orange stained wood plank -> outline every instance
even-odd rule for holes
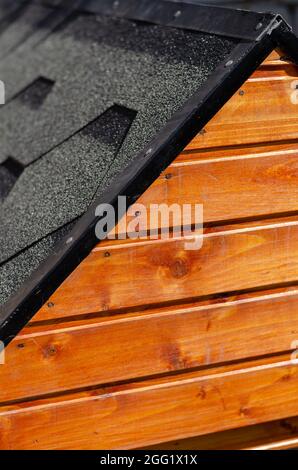
[[[192,204],[194,221],[194,212],[195,204],[204,204],[204,223],[224,221],[287,212],[297,211],[298,207],[298,142],[293,149],[264,152],[254,152],[244,155],[231,155],[230,158],[214,155],[214,159],[209,158],[205,160],[203,155],[193,161],[181,162],[177,161],[164,172],[139,199],[137,203],[145,205],[148,215],[150,204]],[[166,216],[164,220],[154,212],[150,219],[150,227],[162,227],[175,225],[174,221]],[[132,215],[127,217],[128,223],[136,217]]]
[[[258,446],[257,442],[254,446],[243,449],[244,450],[261,451],[265,451],[272,450],[270,451],[283,450],[289,450],[293,449],[295,450],[297,449],[298,441],[298,437],[296,436],[292,436],[287,439],[281,440],[273,440],[272,438],[272,441],[268,443],[259,444]]]
[[[274,61],[280,61],[280,59],[283,54],[280,52],[276,50],[275,50],[265,59],[264,63],[270,63]]]
[[[33,320],[62,318],[68,316],[99,312],[179,301],[219,293],[223,293],[294,282],[298,280],[298,221],[296,221],[241,228],[237,227],[227,230],[223,227],[214,232],[204,233],[202,249],[189,250],[187,243],[194,243],[194,238],[181,238],[169,240],[132,241],[110,244],[101,243],[71,275],[53,295],[50,300],[51,309],[47,303]]]
[[[297,78],[297,66],[293,64],[280,61],[275,61],[271,63],[265,63],[259,68],[255,71],[249,79],[249,81],[254,81],[257,79],[262,79],[266,78],[272,80],[278,78],[286,80],[290,77]]]
[[[182,164],[186,164],[189,163],[194,164],[198,161],[205,160],[229,159],[232,157],[239,157],[248,158],[254,155],[257,157],[265,156],[266,157],[285,154],[286,156],[289,152],[293,153],[298,150],[298,139],[284,142],[278,142],[259,144],[254,144],[241,146],[231,146],[207,149],[196,149],[189,151],[183,151],[168,168],[168,170],[173,167],[178,167]]]
[[[270,422],[238,429],[211,434],[178,441],[159,444],[146,449],[150,450],[241,450],[281,450],[297,448],[298,442],[298,418],[294,417],[278,421]]]
[[[207,125],[205,129],[198,134],[186,148],[187,150],[234,145],[279,141],[298,138],[297,120],[298,116],[298,103],[297,90],[295,90],[298,74],[297,67],[297,76],[293,77],[269,79],[250,79],[243,86]]]
[[[274,56],[273,54],[269,56],[268,57],[259,68],[258,71],[260,68],[264,68],[273,69],[278,67],[283,68],[281,67],[291,66],[295,66],[295,65],[288,57],[283,54]]]
[[[126,320],[132,318],[150,315],[152,316],[162,314],[166,312],[192,308],[205,307],[209,308],[210,305],[219,304],[226,302],[246,300],[255,297],[261,297],[279,294],[286,295],[298,289],[298,281],[286,286],[282,286],[262,289],[258,287],[256,290],[238,293],[234,293],[220,294],[203,298],[187,300],[184,302],[177,302],[154,305],[147,308],[135,309],[135,308],[116,311],[108,311],[84,315],[62,317],[57,319],[53,318],[44,318],[41,314],[35,321],[35,317],[23,328],[19,334],[23,337],[35,333],[43,333],[47,331],[53,331],[70,328],[95,324],[97,325],[111,320]]]
[[[67,327],[44,327],[44,331],[38,332],[28,328],[26,334],[21,334],[7,347],[5,365],[0,367],[0,382],[6,385],[0,389],[0,402],[4,402],[56,392],[142,377],[197,367],[290,350],[298,336],[298,290],[264,295],[252,295],[248,297],[227,300],[209,305],[193,305],[178,308],[166,309],[158,313],[136,314],[128,318],[111,318],[101,322],[76,326],[75,322]]]
[[[298,366],[291,361],[288,355],[241,364],[151,381],[109,388],[71,396],[67,396],[38,402],[24,403],[19,406],[0,409],[0,449],[120,449],[141,447],[178,439],[246,426],[297,415],[298,409],[296,394],[298,383]]]

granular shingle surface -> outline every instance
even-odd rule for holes
[[[173,115],[205,82],[221,61],[232,51],[236,44],[233,40],[171,28],[89,14],[77,13],[52,31],[52,24],[43,23],[43,40],[33,47],[19,47],[12,51],[0,65],[0,79],[6,84],[7,102],[0,110],[0,182],[5,179],[1,174],[1,165],[11,156],[24,166],[24,170],[6,196],[0,188],[0,303],[4,303],[46,256],[50,256],[54,242],[65,233],[70,224],[84,213],[95,196],[101,194],[136,155],[163,127]],[[0,49],[8,43],[4,32],[0,37]],[[16,21],[23,21],[21,15]]]

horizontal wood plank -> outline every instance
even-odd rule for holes
[[[181,450],[281,450],[297,448],[298,442],[298,418],[294,417],[278,421],[270,422],[238,429],[201,436],[183,440],[159,444],[148,448],[145,450],[172,450],[176,451]]]
[[[264,63],[270,63],[274,61],[280,61],[280,59],[282,55],[282,53],[276,50],[275,50],[265,59]]]
[[[144,205],[146,209],[145,218],[150,218],[150,228],[168,227],[173,225],[173,218],[167,217],[161,218],[155,211],[150,213],[151,204],[166,204],[170,206],[174,204],[192,204],[192,220],[195,221],[194,212],[195,204],[203,204],[204,214],[204,223],[259,217],[266,215],[298,211],[298,144],[292,149],[259,153],[253,151],[249,154],[220,157],[214,154],[214,159],[204,159],[204,155],[200,155],[200,159],[189,160],[181,164],[177,161],[164,172],[138,200],[138,204]],[[132,215],[127,217],[128,225],[135,217]]]
[[[73,315],[89,314],[93,312],[103,312],[170,302],[174,303],[178,301],[222,293],[251,289],[285,283],[291,283],[298,280],[298,220],[277,224],[266,224],[260,227],[241,228],[229,230],[220,227],[217,233],[204,233],[202,249],[189,250],[186,242],[193,242],[194,238],[181,238],[169,240],[131,241],[112,244],[106,247],[104,243],[100,244],[51,297],[50,302],[43,307],[33,321],[65,317]]]
[[[27,329],[27,334],[20,335],[7,347],[5,364],[0,369],[0,381],[7,385],[0,388],[0,402],[4,402],[51,393],[63,392],[68,390],[119,381],[204,366],[290,350],[294,341],[298,338],[298,291],[281,291],[283,292],[259,296],[254,295],[232,299],[208,305],[191,305],[181,308],[165,309],[159,313],[135,314],[129,318],[111,319],[98,323],[85,321],[85,325],[58,328],[37,332]]]
[[[273,79],[255,80],[247,81],[243,86],[208,124],[205,129],[194,138],[186,148],[188,150],[217,147],[232,145],[242,145],[256,143],[279,141],[298,138],[297,120],[298,114],[298,105],[291,101],[292,97],[297,95],[295,88],[298,72],[296,76],[281,77],[281,79]]]
[[[242,157],[245,159],[250,157],[253,155],[256,157],[273,157],[278,154],[281,155],[285,154],[286,156],[290,152],[294,153],[298,147],[298,140],[294,140],[285,142],[279,142],[259,144],[254,144],[242,146],[231,146],[207,149],[196,149],[189,151],[183,151],[168,168],[168,169],[190,163],[192,164],[196,164],[196,162],[211,160],[212,161],[220,159],[229,159],[235,157],[237,158]]]
[[[266,78],[269,80],[273,80],[277,78],[282,78],[280,79],[288,80],[289,76],[295,79],[297,76],[297,66],[291,63],[282,61],[274,61],[267,63],[265,62],[260,68],[256,70],[248,80],[249,81],[257,81],[258,79],[262,79]]]
[[[20,408],[0,410],[0,449],[121,449],[141,447],[163,442],[256,424],[297,415],[298,409],[296,394],[298,383],[298,368],[287,355],[265,361],[257,361],[229,367],[158,380],[94,391],[77,397],[63,397],[59,400],[35,404],[23,404]]]

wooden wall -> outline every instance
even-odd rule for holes
[[[6,364],[0,367],[0,449],[121,449],[150,447],[161,448],[287,448],[298,446],[298,404],[297,399],[298,367],[290,358],[298,345],[298,107],[290,101],[298,69],[273,54],[139,200],[143,203],[204,203],[204,246],[198,251],[185,251],[185,237],[151,240],[108,241],[100,243],[64,283],[6,350]]]

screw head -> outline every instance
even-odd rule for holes
[[[182,12],[180,11],[182,10],[177,10],[174,15],[175,19],[176,18],[180,17]]]
[[[168,180],[172,178],[172,174],[171,173],[167,173],[165,176],[165,180],[166,179]]]
[[[229,60],[225,65],[225,67],[229,67],[233,65],[234,63],[234,61],[233,60]]]
[[[262,29],[263,25],[263,24],[264,23],[260,22],[256,25],[255,30],[258,31],[261,29]]]
[[[67,245],[72,243],[73,241],[73,237],[69,237],[66,241],[66,243]]]
[[[244,90],[240,90],[239,93],[240,96],[243,96],[245,94]]]
[[[52,302],[50,302],[47,304],[48,308],[53,308],[54,307],[54,303]]]
[[[48,348],[48,351],[49,355],[53,355],[56,354],[57,351],[55,346],[54,345],[50,345]]]
[[[104,257],[110,257],[110,253],[109,252],[105,252],[104,255]]]

